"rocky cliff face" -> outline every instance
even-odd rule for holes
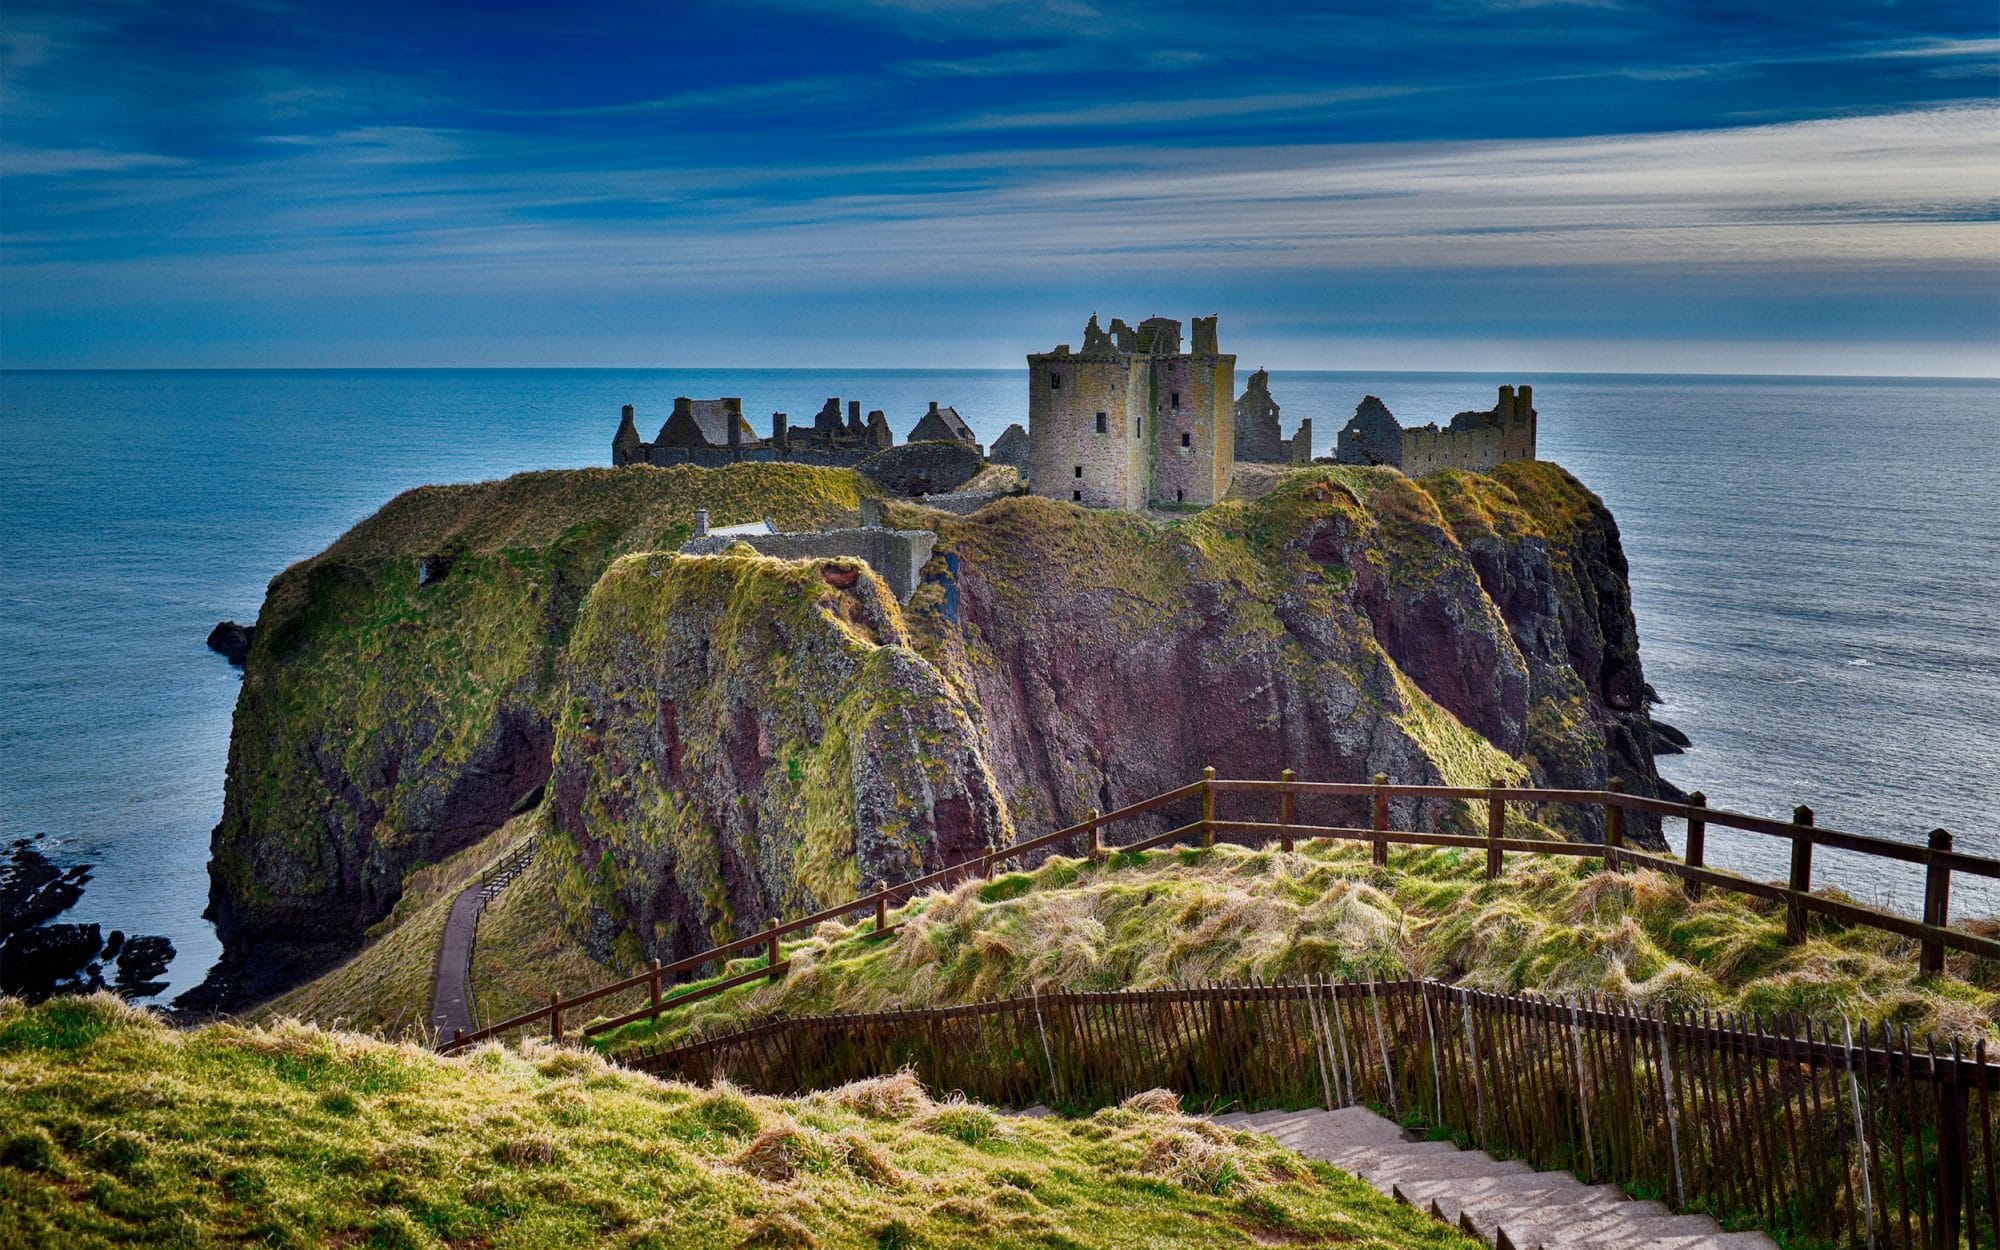
[[[1264,499],[1226,502],[1170,524],[1036,498],[1009,498],[963,518],[898,502],[889,521],[939,532],[927,584],[901,609],[864,567],[844,560],[783,563],[743,553],[697,559],[668,556],[701,506],[722,522],[764,515],[800,528],[850,522],[863,484],[852,472],[780,466],[536,474],[484,486],[414,491],[272,584],[246,670],[210,875],[227,957],[193,1005],[236,1004],[276,989],[359,938],[395,902],[404,873],[481,837],[550,781],[556,825],[575,853],[563,911],[598,954],[622,963],[673,957],[889,880],[906,879],[1002,841],[1184,784],[1208,764],[1229,776],[1361,780],[1382,771],[1401,781],[1483,785],[1492,779],[1656,791],[1642,678],[1616,525],[1595,497],[1554,465],[1523,463],[1484,477],[1449,472],[1413,483],[1393,470],[1326,465],[1287,473]],[[1366,813],[1331,802],[1300,819],[1359,824]],[[1421,812],[1399,803],[1398,821],[1463,820],[1448,804]]]
[[[694,509],[706,506],[718,525],[767,515],[797,527],[853,522],[860,481],[849,471],[752,464],[729,470],[633,468],[528,474],[479,485],[423,488],[402,494],[319,555],[283,571],[270,585],[249,653],[234,720],[223,816],[212,836],[210,909],[224,943],[224,957],[206,983],[181,1000],[194,1009],[237,1006],[287,987],[350,951],[397,900],[406,871],[443,858],[489,832],[538,790],[549,776],[560,655],[585,595],[618,554],[675,547],[691,534]]]
[[[1183,784],[1211,764],[1224,776],[1273,777],[1284,767],[1313,779],[1362,780],[1382,771],[1400,781],[1482,785],[1495,778],[1592,787],[1618,775],[1637,793],[1655,792],[1634,634],[1615,525],[1596,498],[1554,465],[1520,464],[1498,479],[1447,473],[1415,484],[1390,469],[1321,468],[1291,473],[1264,499],[1223,503],[1173,527],[1039,499],[1005,500],[968,518],[940,521],[939,556],[955,559],[955,617],[942,585],[921,593],[909,606],[928,652],[971,693],[1016,822],[1032,830]],[[1548,813],[1581,837],[1602,836],[1594,819]],[[1347,824],[1363,819],[1350,805],[1319,813]],[[1447,813],[1398,810],[1398,819],[1436,820]]]
[[[672,960],[755,930],[769,917],[796,916],[873,889],[876,880],[904,880],[955,863],[1014,836],[971,718],[953,686],[911,647],[894,597],[864,563],[852,559],[788,562],[765,558],[740,545],[733,554],[708,557],[630,556],[613,565],[588,598],[564,664],[568,693],[555,737],[555,827],[574,842],[577,865],[570,914],[600,958]]]

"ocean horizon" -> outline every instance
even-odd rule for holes
[[[319,550],[404,488],[608,463],[620,404],[633,403],[649,437],[679,395],[737,395],[760,433],[777,410],[801,424],[832,394],[885,410],[900,441],[932,400],[955,405],[985,443],[1026,414],[1021,369],[200,369],[0,371],[0,546],[8,573],[0,603],[0,838],[35,837],[58,863],[97,866],[84,898],[65,918],[169,937],[178,948],[167,997],[198,982],[219,949],[205,921],[207,837],[219,814],[237,673],[203,644],[216,620],[253,621],[270,577]],[[1543,458],[1564,465],[1611,506],[1624,535],[1646,675],[1665,700],[1657,714],[1692,736],[1688,753],[1660,759],[1661,774],[1719,806],[1775,817],[1809,803],[1822,825],[1918,843],[1932,827],[1950,828],[1964,851],[2000,854],[2000,548],[1990,509],[2000,472],[2000,379],[1651,374],[1271,371],[1286,431],[1308,416],[1321,455],[1364,394],[1379,395],[1406,426],[1490,406],[1499,383],[1534,385]],[[1922,890],[1919,870],[1823,850],[1815,874],[1866,901],[1913,911]],[[1713,830],[1709,861],[1764,877],[1783,876],[1788,850],[1777,840]],[[1954,914],[2000,914],[2000,891],[1973,880],[1954,881]]]

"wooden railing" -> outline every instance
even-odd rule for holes
[[[1685,803],[1626,794],[1614,779],[1604,791],[1514,787],[1497,782],[1484,788],[1395,784],[1379,773],[1372,783],[1299,782],[1288,769],[1275,781],[1217,779],[1211,767],[1200,780],[1066,827],[985,852],[944,868],[784,923],[772,918],[766,930],[690,955],[567,999],[552,994],[549,1005],[441,1042],[447,1053],[500,1034],[544,1026],[560,1042],[573,1012],[611,996],[645,988],[644,1006],[582,1028],[588,1037],[757,980],[784,975],[781,938],[859,913],[874,912],[873,937],[891,934],[888,908],[925,890],[979,875],[992,876],[1003,862],[1061,848],[1097,857],[1107,851],[1134,852],[1191,839],[1213,846],[1218,834],[1269,839],[1288,852],[1296,843],[1323,838],[1371,843],[1374,863],[1386,866],[1390,845],[1483,849],[1487,877],[1499,877],[1509,852],[1603,859],[1614,870],[1645,866],[1679,877],[1692,898],[1713,887],[1783,903],[1791,940],[1802,939],[1810,913],[1907,937],[1920,943],[1920,965],[1926,973],[1941,969],[1947,948],[2000,961],[2000,940],[1948,927],[1951,878],[1955,872],[2000,879],[2000,860],[1954,851],[1949,833],[1937,829],[1925,847],[1818,827],[1809,808],[1799,807],[1790,823],[1709,807],[1698,792]],[[1924,866],[1927,879],[1923,920],[1811,892],[1813,849],[1820,846]],[[1792,849],[1790,878],[1782,886],[1715,869],[1705,862],[1705,830],[1713,824],[1789,840]],[[1509,804],[1602,808],[1606,838],[1603,844],[1505,835]],[[1390,802],[1396,798],[1484,803],[1488,828],[1483,835],[1391,829]],[[1625,838],[1626,815],[1634,811],[1688,822],[1685,859],[1633,848]],[[1105,828],[1190,799],[1199,799],[1199,818],[1119,846],[1104,838]],[[1367,827],[1297,823],[1300,799],[1366,800],[1372,821]],[[666,993],[668,980],[762,948],[765,965],[673,996]],[[1217,816],[1217,798],[1226,794],[1275,800],[1275,820],[1224,819]]]
[[[1190,1110],[1371,1106],[1403,1122],[1590,1181],[1610,1181],[1737,1226],[1764,1227],[1794,1246],[1994,1247],[2000,1216],[2000,1071],[1981,1040],[1972,1051],[1913,1044],[1908,1032],[1698,1013],[1645,1014],[1626,1004],[1490,994],[1431,981],[1354,982],[1321,978],[1286,984],[1216,984],[1107,993],[1055,992],[960,1006],[858,1015],[789,1017],[625,1058],[629,1067],[704,1084],[721,1076],[766,1095],[795,1095],[909,1067],[927,1087],[1014,1108],[1036,1103],[1084,1113],[1150,1088],[1172,1089]]]

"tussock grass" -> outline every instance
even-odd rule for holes
[[[1942,976],[1919,978],[1915,943],[1876,931],[1814,922],[1810,941],[1788,946],[1779,907],[1712,889],[1692,903],[1676,880],[1654,872],[1608,874],[1597,861],[1511,856],[1500,880],[1484,880],[1483,855],[1452,850],[1393,851],[1388,869],[1376,869],[1361,846],[1312,842],[1292,853],[1236,846],[1112,855],[1102,863],[1056,858],[1035,869],[922,896],[903,909],[897,933],[879,942],[862,926],[827,925],[787,950],[792,972],[775,984],[758,982],[597,1039],[609,1048],[673,1040],[771,1014],[867,1011],[943,1005],[1022,993],[1035,986],[1098,991],[1245,977],[1435,977],[1485,989],[1563,995],[1601,994],[1647,1006],[1805,1014],[1901,1025],[1946,1037],[2000,1036],[2000,967],[1954,954]]]
[[[656,1248],[767,1245],[826,1247],[1049,1245],[1120,1247],[1250,1245],[1262,1240],[1472,1250],[1474,1242],[1266,1139],[1225,1132],[1169,1111],[1106,1111],[1086,1120],[1010,1120],[970,1103],[936,1100],[904,1073],[789,1102],[654,1080],[583,1053],[532,1043],[444,1059],[420,1048],[291,1022],[173,1031],[106,994],[31,1007],[0,999],[0,1243],[11,1247],[145,1245]]]

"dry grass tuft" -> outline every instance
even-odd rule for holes
[[[1161,1088],[1153,1088],[1128,1097],[1119,1104],[1120,1109],[1150,1114],[1180,1115],[1181,1109],[1179,1096],[1172,1091]]]
[[[935,1104],[911,1068],[905,1067],[893,1075],[858,1080],[825,1092],[816,1097],[874,1119],[903,1121],[931,1110]]]
[[[1179,1128],[1152,1138],[1135,1165],[1139,1173],[1161,1177],[1193,1192],[1220,1195],[1254,1183],[1233,1150],[1223,1143],[1212,1140],[1187,1128]]]
[[[807,1156],[813,1145],[807,1130],[792,1124],[783,1124],[763,1131],[740,1153],[732,1160],[732,1166],[762,1180],[773,1182],[789,1182],[799,1173],[801,1161]]]
[[[514,1138],[501,1143],[494,1153],[499,1160],[515,1167],[543,1167],[552,1165],[559,1154],[555,1140],[547,1133],[535,1133],[530,1135]]]

